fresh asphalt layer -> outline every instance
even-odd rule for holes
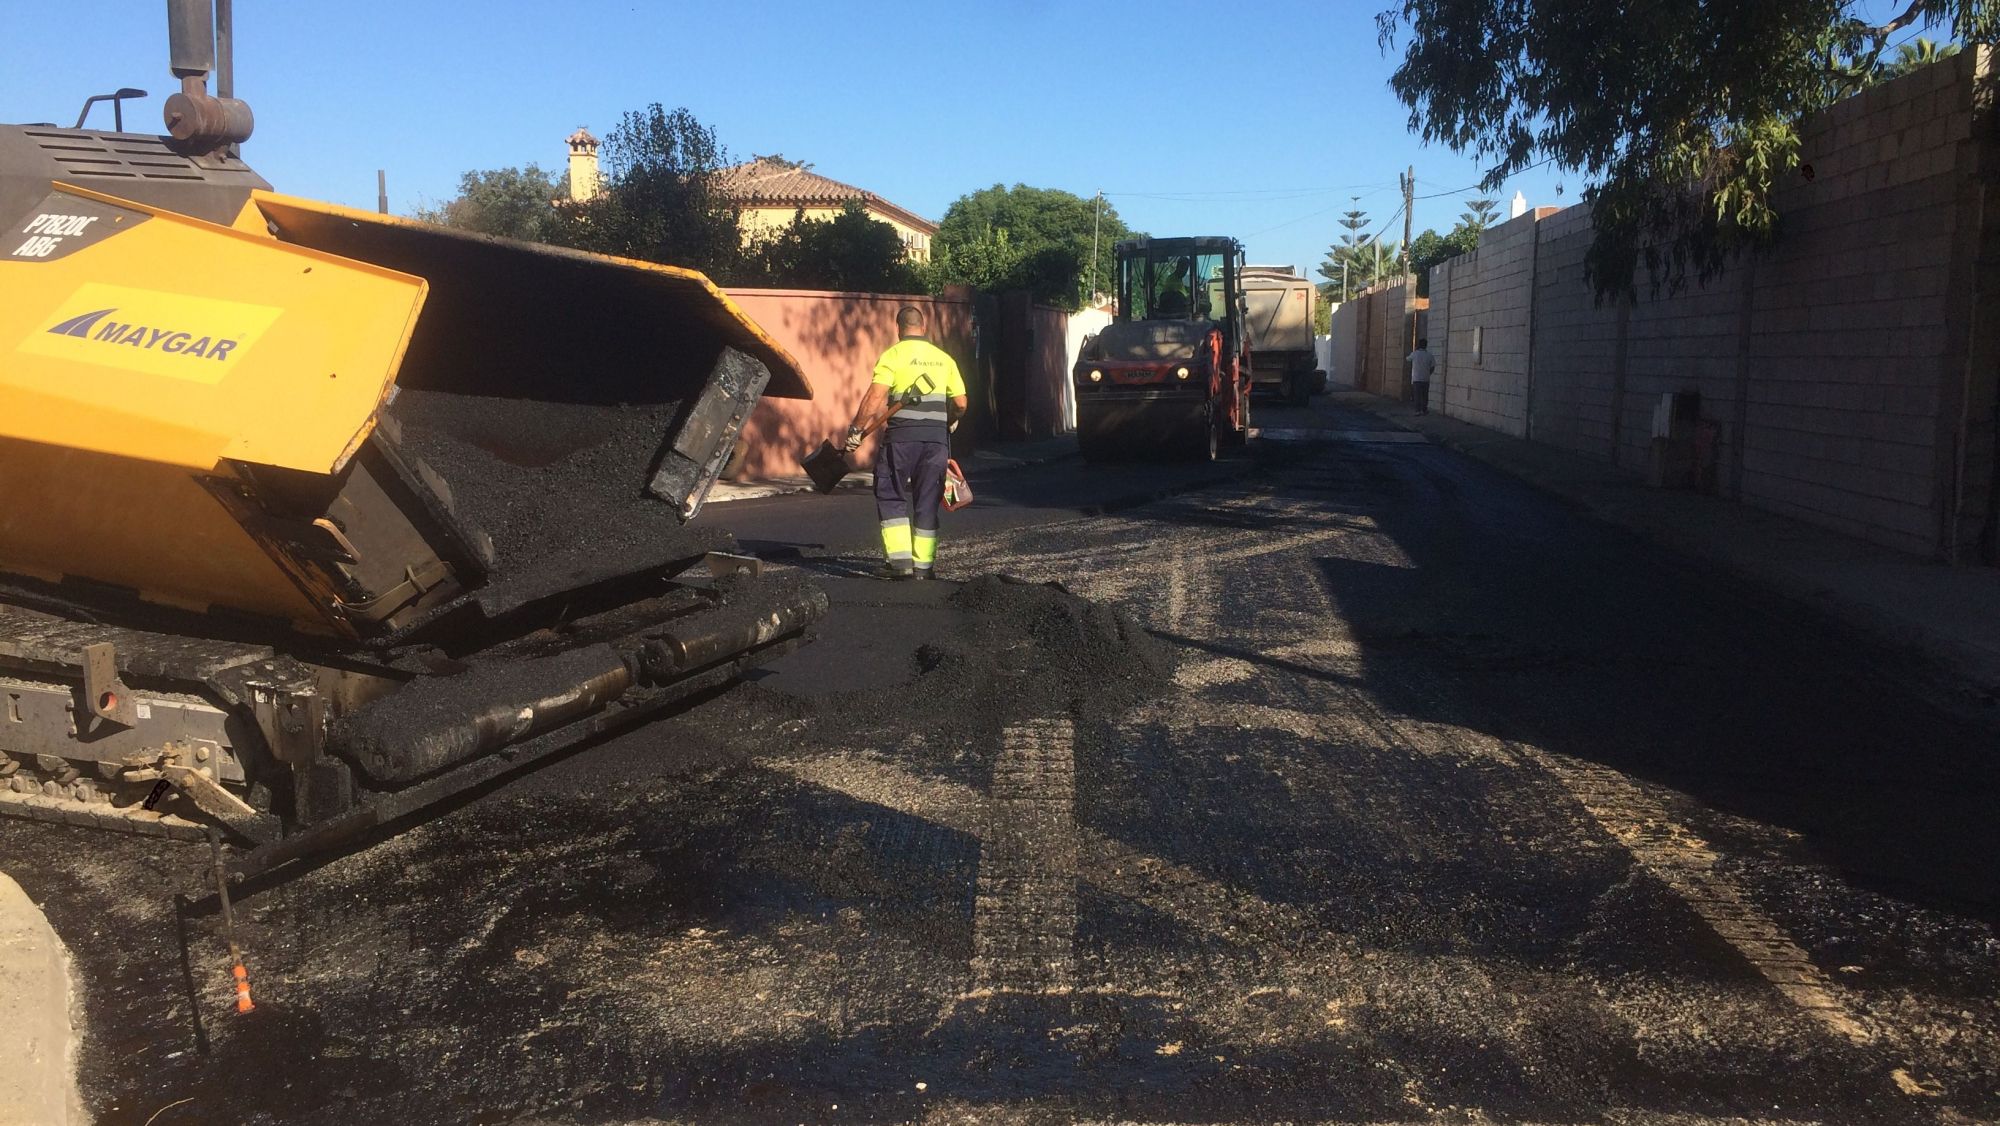
[[[1886,655],[1749,589],[1603,526],[1485,467],[1354,411],[1267,409],[1278,436],[1215,467],[1043,465],[998,475],[944,528],[943,574],[1057,582],[1102,610],[1034,585],[867,582],[874,515],[866,496],[781,497],[712,509],[750,546],[824,577],[836,606],[815,644],[679,716],[587,749],[401,835],[247,898],[237,913],[259,1009],[236,1017],[217,920],[175,908],[201,850],[0,821],[0,864],[42,904],[75,958],[84,999],[83,1096],[104,1123],[1135,1122],[1971,1122],[2000,1118],[2000,891],[1993,717],[1955,711]]]

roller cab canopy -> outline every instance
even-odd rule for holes
[[[698,272],[474,235],[256,190],[229,227],[58,182],[28,211],[0,215],[0,345],[0,481],[0,572],[96,597],[105,592],[380,645],[422,636],[444,623],[501,618],[556,598],[681,568],[718,539],[687,528],[760,394],[811,397],[797,364]]]

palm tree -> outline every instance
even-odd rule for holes
[[[1404,274],[1403,247],[1395,242],[1385,242],[1378,238],[1363,240],[1353,247],[1343,248],[1343,256],[1348,264],[1349,293],[1358,293],[1389,280],[1400,278]]]
[[[1955,42],[1941,45],[1925,37],[1919,37],[1911,41],[1899,44],[1895,60],[1881,64],[1879,71],[1879,80],[1886,81],[1956,55],[1960,52],[1961,45]]]

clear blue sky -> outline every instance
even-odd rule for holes
[[[258,130],[243,154],[280,191],[373,208],[376,168],[386,168],[393,211],[451,196],[461,171],[537,162],[559,172],[567,133],[584,123],[601,136],[623,111],[655,102],[689,107],[738,156],[779,152],[936,219],[958,195],[998,182],[1062,188],[1085,196],[1102,189],[1130,225],[1157,234],[1224,233],[1245,239],[1251,261],[1316,266],[1355,194],[1378,227],[1398,208],[1397,172],[1415,165],[1419,199],[1415,229],[1451,227],[1480,172],[1473,160],[1418,143],[1385,83],[1395,64],[1378,48],[1373,17],[1385,0],[1219,3],[1004,0],[987,4],[714,3],[487,0],[237,0],[237,91],[255,110]],[[163,0],[8,1],[0,50],[0,120],[72,122],[85,96],[132,84],[153,94],[127,107],[127,127],[158,131],[162,99],[170,91]],[[1503,208],[1518,187],[1532,205],[1570,205],[1583,185],[1539,169],[1496,192]],[[108,106],[92,122],[109,128]]]

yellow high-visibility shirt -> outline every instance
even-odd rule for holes
[[[906,438],[918,437],[920,432],[932,431],[941,441],[948,421],[948,400],[968,394],[966,386],[953,358],[928,340],[907,337],[883,352],[874,369],[872,384],[887,386],[891,403],[904,402],[902,408],[889,418],[886,429],[903,432]]]

